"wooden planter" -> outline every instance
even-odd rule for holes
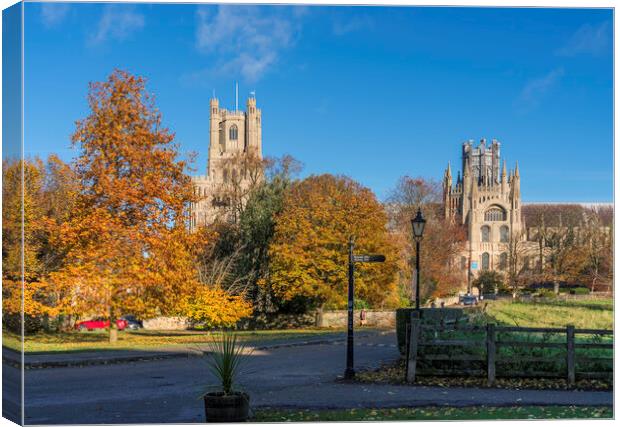
[[[204,397],[206,422],[242,422],[248,420],[249,410],[249,395],[242,392],[237,392],[226,396],[223,392],[212,392],[206,394]]]

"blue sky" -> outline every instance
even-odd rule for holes
[[[265,156],[292,155],[304,163],[304,175],[330,172],[348,175],[374,190],[383,199],[401,175],[440,178],[448,161],[460,166],[460,144],[467,139],[497,138],[510,168],[519,160],[524,201],[611,201],[613,197],[613,14],[611,10],[477,8],[232,6],[164,4],[66,4],[28,3],[25,10],[25,153],[45,156],[53,151],[68,161],[73,155],[69,141],[76,120],[86,116],[87,82],[102,80],[116,67],[145,76],[167,126],[174,130],[183,151],[197,151],[196,173],[205,173],[208,144],[208,102],[214,90],[222,106],[234,109],[234,82],[238,80],[241,105],[253,89],[263,113],[263,144]]]

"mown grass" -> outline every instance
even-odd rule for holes
[[[565,327],[573,324],[576,328],[589,329],[613,329],[613,298],[599,300],[591,299],[569,300],[550,300],[538,301],[534,300],[526,302],[507,300],[502,300],[483,302],[486,306],[484,313],[487,321],[508,326],[531,327]]]
[[[510,300],[489,301],[478,307],[468,310],[471,324],[481,327],[479,331],[469,331],[465,329],[441,330],[438,325],[429,324],[422,331],[419,342],[426,343],[436,340],[445,341],[436,345],[426,345],[419,348],[418,374],[435,375],[447,371],[455,375],[476,375],[483,378],[486,374],[486,335],[485,326],[489,323],[504,326],[555,328],[563,329],[570,324],[575,325],[577,329],[613,329],[613,303],[611,299],[603,300],[581,299],[577,300],[534,300],[530,302],[514,302]],[[497,330],[496,335],[496,376],[524,375],[530,377],[539,377],[541,372],[561,378],[566,378],[567,367],[566,332],[508,332]],[[578,379],[586,379],[585,373],[593,372],[610,376],[613,371],[613,349],[577,347],[576,352],[576,370]],[[613,343],[613,335],[576,334],[575,339],[576,344],[591,343]],[[380,379],[382,373],[392,381],[398,381],[404,374],[404,366],[397,365],[392,371],[388,368],[380,369],[377,373]],[[506,342],[557,343],[557,348],[516,345],[507,345]],[[447,341],[460,341],[464,340],[477,346],[443,345]],[[462,361],[452,359],[463,357],[478,359]],[[440,357],[452,360],[428,360]],[[605,384],[611,378],[603,378]]]
[[[78,332],[39,333],[25,336],[24,349],[26,353],[69,352],[74,352],[100,350],[146,350],[161,347],[186,346],[196,346],[207,343],[220,336],[220,332],[190,331],[156,331],[152,330],[124,331],[119,332],[117,343],[109,343],[107,331]],[[340,329],[307,329],[244,331],[237,332],[240,340],[248,342],[256,342],[282,340],[293,338],[297,339],[314,338],[343,331]],[[21,348],[20,336],[4,329],[3,334],[3,345],[20,352]]]
[[[389,421],[458,420],[519,420],[542,419],[609,419],[613,417],[613,407],[542,406],[502,407],[493,407],[479,406],[477,407],[431,407],[409,408],[375,409],[325,410],[283,410],[261,409],[257,411],[251,421],[256,422],[301,422],[324,421]]]

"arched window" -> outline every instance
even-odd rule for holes
[[[237,140],[238,138],[238,129],[236,125],[232,125],[229,130],[229,139],[232,140]]]
[[[481,228],[481,241],[484,242],[489,242],[490,240],[490,227],[487,225],[483,225]]]
[[[485,210],[484,219],[486,221],[505,221],[506,219],[506,215],[504,209],[498,206],[495,205],[490,207],[486,212]]]
[[[506,270],[508,262],[508,257],[507,253],[501,253],[499,259],[499,268],[502,270]]]
[[[223,171],[223,182],[226,183],[228,182],[228,171],[229,170],[225,169]]]
[[[509,240],[509,230],[508,226],[504,226],[506,225],[500,227],[500,242],[507,243]]]
[[[490,258],[489,253],[486,252],[482,254],[481,259],[481,266],[482,270],[488,270],[490,266]]]

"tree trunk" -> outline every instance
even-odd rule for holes
[[[315,326],[318,327],[323,327],[323,304],[321,304],[317,309],[315,315]]]
[[[109,314],[109,319],[110,323],[109,328],[109,342],[112,343],[116,343],[118,338],[118,331],[116,319],[116,314],[115,316],[114,310],[110,309]]]

